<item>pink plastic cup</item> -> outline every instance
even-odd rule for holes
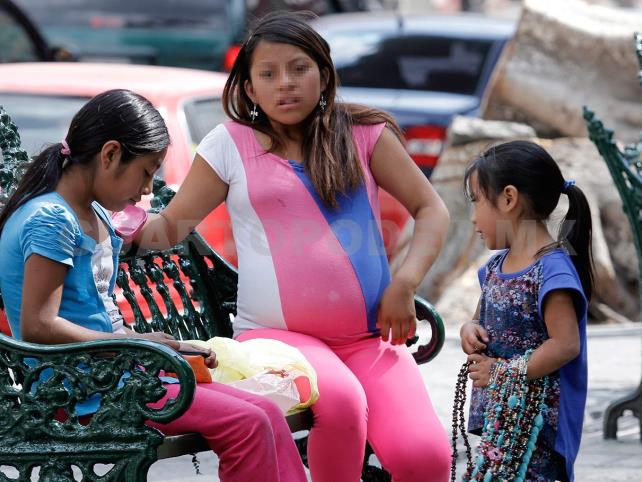
[[[124,240],[125,244],[130,244],[144,225],[147,219],[147,212],[143,209],[134,205],[129,205],[121,211],[112,213],[112,220],[117,234]]]

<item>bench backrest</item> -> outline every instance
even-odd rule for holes
[[[193,232],[183,242],[165,251],[143,250],[132,250],[121,253],[117,284],[125,300],[117,300],[126,320],[132,323],[136,332],[165,331],[180,339],[199,339],[206,340],[215,336],[232,337],[232,318],[236,313],[236,292],[238,275],[235,268],[209,247],[198,233]],[[161,210],[174,194],[160,179],[154,181],[154,197],[151,210]]]
[[[18,181],[26,169],[29,159],[27,152],[21,147],[21,143],[17,128],[1,105],[0,108],[0,149],[2,156],[0,163],[0,210],[4,205],[7,198],[14,192],[17,187]]]
[[[0,211],[4,206],[9,196],[14,192],[17,187],[18,181],[26,169],[29,158],[27,152],[21,147],[21,143],[17,128],[1,105],[0,107]],[[9,334],[9,328],[3,311],[0,315],[0,333]],[[0,311],[4,308],[1,296],[0,297]]]

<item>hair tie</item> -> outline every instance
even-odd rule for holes
[[[576,181],[571,179],[572,180],[568,180],[564,181],[562,189],[562,193],[568,193],[569,189],[576,184]]]
[[[62,148],[60,151],[61,154],[65,156],[69,156],[71,155],[71,151],[69,146],[66,140],[64,138],[61,142],[62,146]]]

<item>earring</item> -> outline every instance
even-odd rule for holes
[[[259,116],[259,113],[257,109],[257,105],[255,102],[253,105],[253,109],[251,110],[249,114],[251,118],[251,122],[254,123],[255,119]]]
[[[324,96],[322,92],[321,94],[319,104],[320,109],[322,113],[324,112],[327,104],[327,101],[326,101]]]

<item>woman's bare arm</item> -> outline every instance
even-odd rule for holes
[[[174,197],[166,208],[160,214],[151,214],[145,225],[135,238],[135,242],[138,246],[149,249],[166,249],[180,242],[212,211],[225,200],[229,188],[201,156],[197,154],[187,176]]]

